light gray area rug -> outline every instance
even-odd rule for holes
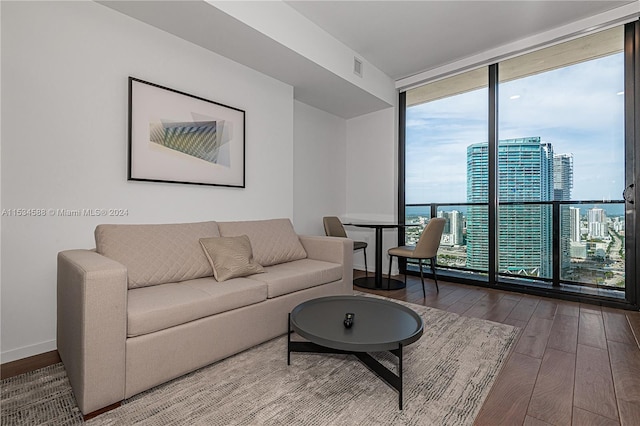
[[[353,356],[300,353],[291,353],[291,365],[287,366],[286,335],[278,338],[140,394],[124,402],[122,406],[88,421],[89,425],[362,425],[471,425],[516,339],[518,329],[510,326],[462,316],[431,308],[406,303],[424,318],[425,331],[421,339],[404,350],[404,410],[398,410],[398,394]],[[81,416],[73,398],[63,366],[59,364],[2,381],[2,425],[67,425],[82,424]],[[375,354],[380,361],[390,366],[396,358],[385,354]]]

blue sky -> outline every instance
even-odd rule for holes
[[[624,187],[624,96],[619,94],[623,89],[623,55],[620,53],[504,83],[499,86],[499,139],[537,136],[553,144],[554,153],[572,153],[574,157],[574,182],[572,200],[619,200]],[[406,126],[406,203],[466,202],[466,150],[468,145],[487,141],[487,89],[481,89],[408,108]]]

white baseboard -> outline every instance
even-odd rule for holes
[[[56,340],[49,340],[51,341],[44,342],[7,351],[3,351],[0,355],[0,363],[4,364],[5,363],[14,361],[52,351],[57,349]]]

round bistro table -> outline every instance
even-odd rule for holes
[[[383,249],[382,251],[383,230],[387,229],[411,227],[420,225],[414,224],[409,224],[390,222],[362,221],[357,220],[349,222],[343,224],[346,226],[352,226],[364,228],[371,228],[375,229],[375,269],[373,277],[366,276],[354,279],[353,283],[357,286],[363,288],[381,290],[394,290],[401,289],[406,287],[404,282],[390,277],[383,279],[382,272],[382,267]]]
[[[423,320],[414,310],[397,303],[382,299],[360,296],[330,296],[310,300],[295,307],[289,315],[287,362],[290,366],[291,352],[303,352],[353,354],[399,393],[399,408],[402,409],[402,375],[403,365],[402,352],[404,347],[418,340],[423,334]],[[388,351],[398,358],[398,374],[396,374],[374,358],[368,353]],[[348,328],[343,323],[346,313],[355,314],[352,327]],[[291,341],[291,332],[295,332],[308,341]]]

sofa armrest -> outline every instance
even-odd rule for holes
[[[336,263],[343,265],[343,271],[342,278],[344,285],[344,290],[345,294],[353,294],[353,240],[348,238],[299,235],[299,238],[306,252],[308,258],[318,260]]]
[[[58,351],[66,369],[79,408],[84,415],[124,399],[125,391],[125,347],[127,334],[127,271],[125,266],[90,250],[70,250],[58,253],[57,266],[57,343]]]

